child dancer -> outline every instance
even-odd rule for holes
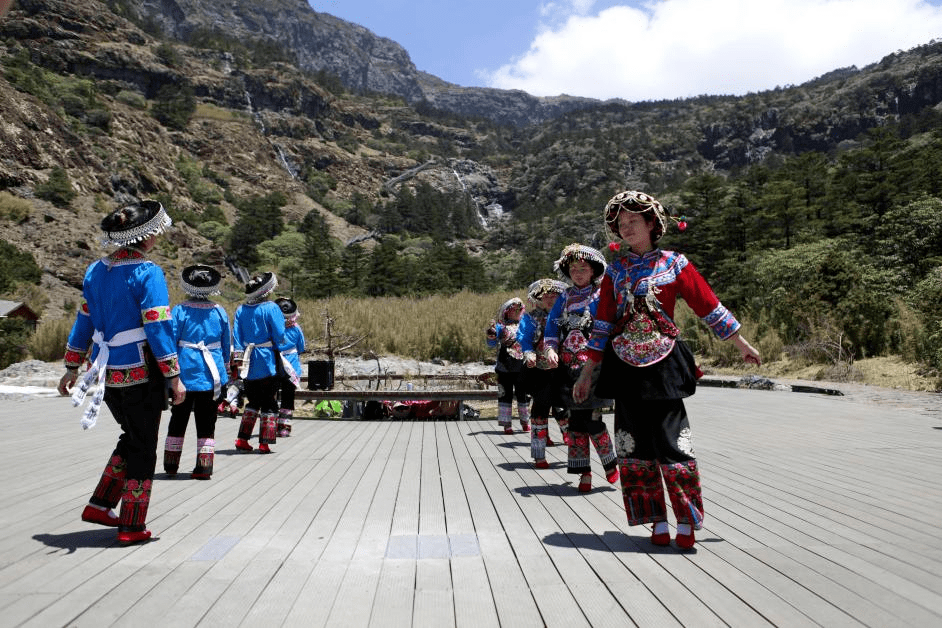
[[[608,406],[612,402],[590,395],[581,399],[573,399],[573,385],[579,377],[588,354],[588,337],[593,324],[599,297],[599,282],[607,267],[600,251],[577,243],[565,247],[559,260],[555,261],[554,268],[573,283],[557,300],[548,316],[544,337],[547,348],[547,361],[551,367],[559,365],[558,376],[561,393],[570,410],[568,473],[580,475],[579,492],[590,492],[592,485],[589,440],[594,444],[610,484],[618,480],[617,462],[608,430],[602,418],[601,408]]]
[[[746,362],[760,364],[760,354],[739,334],[740,323],[720,302],[704,279],[683,254],[658,248],[656,244],[665,231],[670,216],[656,199],[639,191],[624,191],[611,198],[604,211],[606,225],[620,242],[620,252],[605,272],[596,321],[591,334],[589,358],[573,392],[577,400],[590,395],[596,363],[602,362],[601,374],[597,379],[597,393],[615,397],[615,430],[623,496],[630,526],[653,523],[652,544],[670,545],[664,491],[665,482],[677,525],[675,543],[686,550],[695,546],[694,530],[702,527],[703,513],[700,480],[683,399],[695,393],[698,371],[693,355],[681,338],[673,320],[676,297],[680,296],[720,339],[733,341]]]
[[[304,333],[297,323],[299,315],[298,304],[289,298],[282,297],[275,300],[285,317],[285,343],[280,346],[281,358],[287,361],[293,372],[288,372],[287,366],[285,375],[281,381],[280,407],[277,422],[277,437],[290,437],[293,413],[295,406],[295,393],[299,376],[301,372],[301,367],[299,354],[306,351]]]
[[[84,521],[118,528],[117,540],[122,544],[148,542],[152,535],[145,524],[150,500],[157,457],[160,417],[167,403],[168,383],[175,405],[184,402],[186,391],[180,377],[168,291],[163,270],[146,257],[156,244],[156,237],[172,225],[172,221],[159,201],[145,200],[109,213],[100,224],[108,242],[119,247],[113,253],[89,265],[83,281],[83,300],[68,338],[65,357],[66,371],[58,385],[59,394],[68,395],[77,382],[78,368],[89,359],[92,365],[72,394],[73,405],[83,405],[90,387],[98,384],[82,420],[82,426],[87,429],[95,425],[103,401],[122,431],[98,484],[81,516]],[[120,516],[111,511],[120,501]]]
[[[548,434],[548,418],[551,411],[555,414],[565,443],[569,444],[568,419],[565,415],[555,379],[555,370],[550,367],[546,357],[546,349],[543,337],[547,316],[558,298],[568,287],[564,282],[551,279],[540,279],[528,286],[528,298],[530,306],[522,317],[518,332],[526,367],[522,376],[524,389],[532,396],[530,415],[532,424],[531,439],[531,453],[536,468],[543,469],[549,468],[545,455],[545,448],[554,444]]]
[[[166,472],[171,475],[177,474],[190,412],[194,414],[197,436],[197,463],[191,474],[192,479],[210,480],[213,470],[215,443],[214,436],[217,413],[216,400],[220,395],[222,385],[228,378],[227,366],[230,360],[231,338],[229,319],[225,309],[208,298],[212,295],[219,294],[218,285],[222,276],[213,267],[195,264],[182,270],[181,286],[190,299],[175,306],[172,311],[176,332],[176,338],[183,382],[187,390],[184,402],[172,408],[165,445],[163,465]]]
[[[503,427],[505,434],[513,434],[512,421],[513,400],[516,398],[521,430],[529,433],[529,417],[528,396],[519,384],[520,375],[523,367],[523,353],[517,335],[517,331],[524,308],[522,300],[515,297],[501,305],[496,320],[492,322],[486,332],[486,341],[489,348],[499,347],[495,370],[499,386],[498,409],[498,426]]]
[[[235,354],[234,358],[244,384],[247,401],[235,446],[238,450],[253,451],[249,441],[257,419],[261,419],[258,452],[265,454],[271,453],[270,445],[276,443],[276,419],[279,410],[277,398],[278,388],[280,384],[277,348],[284,344],[285,328],[284,317],[278,305],[266,299],[277,286],[277,279],[273,273],[268,272],[253,276],[245,286],[246,302],[238,307],[234,318],[233,335]]]

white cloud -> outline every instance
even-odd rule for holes
[[[705,94],[743,94],[806,81],[837,68],[872,63],[890,53],[926,43],[942,35],[942,8],[921,0],[652,0],[639,9],[623,4],[590,15],[592,0],[552,2],[556,19],[536,36],[526,54],[488,75],[488,86],[509,89],[521,89],[538,96],[566,94],[606,99],[617,97],[632,101],[680,98]],[[568,10],[565,19],[558,19],[561,7]]]

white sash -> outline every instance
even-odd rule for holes
[[[178,346],[186,348],[193,348],[201,351],[204,360],[210,370],[213,380],[213,385],[214,399],[220,397],[221,387],[221,381],[219,372],[216,364],[210,349],[217,349],[221,348],[221,342],[215,342],[208,345],[203,341],[195,343],[179,340]]]
[[[123,346],[137,342],[146,341],[146,334],[143,327],[118,332],[109,341],[104,341],[103,335],[98,329],[94,332],[92,340],[98,346],[99,350],[94,362],[85,374],[82,380],[73,392],[71,399],[74,407],[78,407],[84,403],[87,393],[94,380],[98,387],[88,407],[85,411],[81,420],[82,429],[90,429],[96,424],[105,389],[105,380],[111,347]]]
[[[243,356],[242,365],[239,372],[240,379],[246,380],[249,371],[251,360],[251,354],[255,347],[269,347],[273,346],[271,341],[263,343],[249,343],[246,347]],[[285,354],[281,353],[281,363],[286,375],[295,387],[300,386],[300,378],[290,363],[285,357]],[[285,352],[290,353],[291,349]],[[298,351],[295,347],[294,351]]]

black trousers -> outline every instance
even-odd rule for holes
[[[293,411],[295,408],[295,396],[296,388],[289,379],[284,378],[280,380],[280,408]]]
[[[521,385],[521,372],[496,371],[499,389],[498,403],[512,403],[515,397],[518,403],[527,403],[529,398],[526,391]]]
[[[191,391],[187,390],[185,399],[181,404],[172,406],[167,435],[173,437],[184,437],[186,431],[190,414],[193,413],[198,438],[214,438],[214,434],[217,415],[217,404],[212,391]]]
[[[615,431],[619,457],[650,461],[656,461],[661,464],[681,463],[695,459],[691,442],[689,422],[682,399],[658,400],[633,400],[629,402],[619,399],[615,406]],[[631,438],[625,438],[624,433],[628,434]]]
[[[279,409],[278,405],[277,396],[278,391],[281,384],[281,378],[275,376],[252,380],[244,380],[244,389],[247,400],[247,407],[254,409],[261,413],[266,413],[277,414]]]
[[[126,479],[131,480],[151,480],[154,475],[157,458],[159,427],[162,413],[166,406],[167,395],[165,381],[161,376],[147,382],[128,387],[105,387],[104,401],[122,430],[113,453],[126,462]]]

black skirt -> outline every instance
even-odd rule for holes
[[[686,343],[678,339],[670,354],[662,360],[649,366],[640,367],[627,364],[615,354],[611,342],[607,343],[595,392],[597,397],[620,399],[664,400],[685,398],[694,394],[696,387],[696,367],[695,358]]]

